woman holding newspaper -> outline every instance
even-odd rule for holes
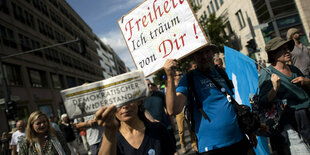
[[[101,146],[99,152],[100,155],[104,155],[107,154],[111,155],[122,154],[120,155],[152,154],[171,155],[176,152],[176,148],[172,140],[168,138],[169,134],[165,127],[161,124],[157,122],[149,122],[146,118],[144,114],[144,110],[143,105],[141,101],[128,104],[118,108],[115,108],[115,106],[103,107],[97,111],[95,115],[98,124],[103,126],[105,131],[104,132]]]

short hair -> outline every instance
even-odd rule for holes
[[[39,110],[37,111],[36,111],[30,114],[30,118],[29,116],[26,130],[26,140],[31,144],[29,145],[33,146],[35,142],[39,142],[38,139],[37,135],[34,130],[33,127],[34,122],[40,117],[43,116],[45,117],[48,123],[48,133],[53,136],[56,137],[55,131],[53,127],[51,125],[47,115],[43,112]]]
[[[65,112],[65,114],[62,114],[61,117],[61,121],[63,121],[65,117],[69,117],[68,116]]]

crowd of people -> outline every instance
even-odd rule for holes
[[[234,93],[231,89],[232,85],[231,81],[227,81],[227,75],[222,75],[225,69],[222,59],[213,56],[220,51],[217,46],[211,44],[202,48],[190,56],[192,60],[189,64],[187,72],[183,74],[178,68],[178,61],[169,58],[164,65],[164,70],[166,74],[166,88],[164,92],[160,91],[150,80],[146,80],[151,95],[144,100],[136,101],[118,108],[114,106],[102,107],[93,115],[70,121],[67,114],[62,114],[59,122],[57,117],[53,116],[49,117],[41,111],[36,111],[31,114],[26,123],[22,120],[18,121],[16,125],[16,130],[11,137],[6,133],[2,133],[1,144],[1,154],[7,154],[41,154],[79,154],[79,149],[81,145],[92,155],[100,154],[105,155],[123,154],[130,155],[142,154],[157,155],[178,155],[175,133],[178,133],[182,154],[188,152],[184,136],[186,123],[190,132],[192,151],[203,155],[233,154],[242,155],[255,154],[253,150],[257,145],[256,133],[244,133],[240,127],[235,108],[232,103]],[[267,53],[269,66],[259,65],[259,99],[257,104],[264,109],[271,109],[275,103],[281,103],[284,108],[279,124],[278,130],[268,137],[271,148],[270,152],[279,155],[310,154],[310,60],[310,53],[306,46],[299,42],[300,34],[298,29],[292,28],[287,33],[287,40],[277,37],[267,42],[265,49]],[[76,129],[79,133],[78,137],[74,134]],[[177,128],[174,126],[176,119]],[[77,143],[79,138],[81,142]]]

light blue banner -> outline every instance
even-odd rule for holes
[[[225,57],[226,71],[229,77],[233,82],[234,86],[235,98],[238,103],[241,103],[246,105],[251,106],[249,100],[250,94],[254,95],[256,93],[258,85],[258,72],[256,66],[255,61],[247,56],[235,50],[225,46],[224,48],[225,52]],[[257,155],[270,155],[269,150],[267,138],[263,137],[258,137],[258,145],[255,151]]]

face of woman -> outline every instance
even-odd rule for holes
[[[119,108],[118,107],[115,114],[119,121],[124,122],[130,120],[135,117],[138,117],[138,102],[133,102],[135,103],[128,104]]]
[[[33,126],[34,131],[38,134],[42,134],[47,132],[49,128],[49,126],[47,118],[45,116],[41,116],[39,117],[34,121]]]
[[[290,51],[287,45],[285,44],[283,45],[278,49],[275,57],[278,59],[276,60],[282,62],[286,62],[290,61]]]

